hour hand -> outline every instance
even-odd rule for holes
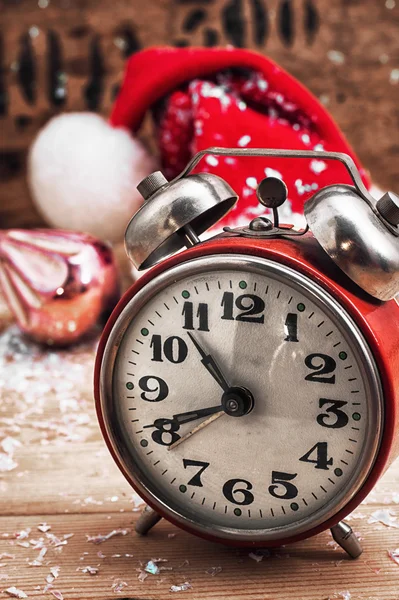
[[[190,332],[186,332],[195,346],[202,358],[201,362],[223,390],[224,392],[228,391],[230,387],[227,381],[213,357],[203,349],[199,343]]]
[[[196,420],[200,418],[208,416],[219,412],[223,410],[222,404],[216,406],[210,407],[191,411],[177,414],[173,415],[172,419],[178,423],[182,424]]]

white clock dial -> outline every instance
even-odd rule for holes
[[[179,519],[221,532],[221,537],[259,535],[274,538],[306,529],[338,511],[363,483],[375,457],[380,437],[382,401],[378,377],[371,355],[358,330],[341,307],[316,286],[289,269],[261,259],[228,256],[199,259],[183,265],[143,289],[124,310],[108,345],[108,356],[113,356],[108,388],[103,390],[103,402],[112,441],[127,470],[152,497]]]

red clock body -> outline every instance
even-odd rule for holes
[[[146,502],[160,513],[159,506],[155,506],[150,495],[145,496],[123,464],[115,450],[106,425],[100,397],[100,381],[103,356],[107,341],[119,316],[130,300],[154,278],[175,266],[200,257],[216,255],[246,255],[260,257],[291,268],[316,283],[338,302],[357,325],[372,352],[378,369],[383,390],[384,405],[383,428],[381,442],[376,459],[365,483],[340,511],[318,526],[298,535],[265,544],[263,546],[275,546],[312,536],[335,525],[354,509],[367,495],[387,468],[399,454],[399,306],[396,300],[384,302],[373,299],[352,282],[333,262],[310,233],[297,237],[270,239],[258,239],[242,237],[233,233],[225,233],[165,260],[145,273],[123,296],[107,323],[100,342],[95,366],[95,393],[98,418],[105,440],[116,462],[133,488],[141,494]],[[179,526],[191,531],[190,527],[178,522]],[[205,539],[213,539],[212,535],[204,534]],[[171,515],[163,515],[173,522]],[[239,545],[254,545],[248,542]],[[201,535],[197,530],[191,532]]]

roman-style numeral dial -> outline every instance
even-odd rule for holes
[[[114,360],[111,379],[112,401],[112,433],[117,448],[140,485],[178,517],[220,532],[221,538],[247,531],[266,538],[278,535],[278,527],[294,532],[319,523],[342,507],[367,476],[378,447],[381,422],[381,393],[376,369],[364,339],[343,309],[317,286],[287,268],[263,260],[228,256],[195,260],[162,277],[128,305],[120,320],[123,331]]]

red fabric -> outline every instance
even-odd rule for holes
[[[328,112],[314,96],[295,79],[266,57],[250,51],[238,49],[170,48],[154,48],[136,54],[128,61],[124,82],[111,114],[111,124],[137,131],[147,110],[164,98],[162,109],[156,109],[158,138],[162,167],[167,177],[172,178],[180,172],[194,153],[211,146],[284,148],[289,149],[321,149],[339,151],[351,155],[360,170],[364,183],[368,186],[369,182],[357,158]],[[256,185],[266,176],[274,175],[283,178],[289,189],[289,201],[281,210],[284,221],[297,220],[290,212],[302,214],[304,201],[318,189],[332,183],[352,183],[342,164],[334,162],[312,161],[301,159],[233,159],[211,156],[201,162],[196,170],[214,173],[227,180],[240,197],[238,205],[223,221],[223,225],[241,223],[265,211],[257,202],[255,193]]]

